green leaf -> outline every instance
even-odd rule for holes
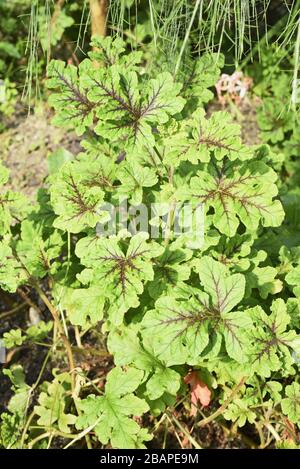
[[[249,358],[256,372],[265,377],[269,377],[272,371],[276,371],[280,369],[288,371],[294,362],[292,355],[293,350],[299,354],[300,338],[294,330],[287,330],[292,318],[288,314],[286,305],[282,299],[278,299],[272,302],[271,310],[271,314],[267,315],[259,305],[247,311],[251,316],[254,326],[248,333],[253,344],[249,351]]]
[[[48,79],[47,84],[48,88],[57,90],[57,93],[52,93],[49,99],[50,105],[54,107],[56,111],[56,115],[53,120],[54,124],[64,127],[74,127],[78,135],[82,135],[86,128],[92,125],[94,113],[94,104],[87,98],[87,91],[78,75],[78,71],[76,67],[72,65],[65,66],[64,62],[57,60],[52,60],[48,66]],[[83,61],[79,67],[80,72],[85,66]]]
[[[224,57],[218,53],[213,53],[211,54],[207,53],[202,55],[197,59],[193,58],[190,70],[186,71],[184,67],[182,68],[183,82],[183,87],[182,94],[186,99],[190,100],[189,104],[194,105],[195,101],[198,106],[209,101],[209,100],[213,98],[213,92],[208,89],[216,84],[220,74],[220,68],[222,68],[224,64]]]
[[[282,411],[285,415],[287,415],[290,421],[299,425],[300,425],[300,385],[294,381],[292,384],[285,387],[285,398],[281,401],[281,405]]]
[[[146,83],[139,83],[140,79],[135,71],[127,71],[114,64],[109,69],[101,68],[90,71],[86,82],[90,88],[87,98],[95,104],[98,122],[95,128],[97,134],[113,141],[118,141],[122,140],[127,148],[133,145],[142,146],[154,146],[155,140],[152,129],[156,125],[167,122],[170,116],[180,112],[186,101],[178,95],[182,85],[174,83],[172,76],[167,72],[159,74],[156,79],[151,79]]]
[[[275,404],[281,402],[282,398],[281,393],[282,389],[282,385],[279,382],[275,381],[267,381],[264,388],[263,389],[263,396],[266,396],[264,395],[268,394],[271,396],[272,400],[272,406],[274,401]]]
[[[276,278],[277,274],[277,269],[270,266],[264,267],[255,267],[252,271],[247,274],[247,296],[251,296],[251,290],[256,287],[259,291],[260,295],[265,300],[269,294],[275,294],[279,293],[282,289],[282,283],[280,279]]]
[[[20,193],[14,192],[8,189],[5,193],[1,188],[0,197],[0,235],[2,236],[10,231],[10,227],[14,220],[21,220],[30,210],[27,198]],[[9,176],[9,171],[0,161],[0,188],[8,182]]]
[[[256,415],[248,406],[246,402],[242,399],[236,398],[234,402],[230,403],[229,405],[223,414],[226,420],[230,420],[237,423],[238,427],[243,427],[247,421],[250,423],[254,423],[256,419]]]
[[[3,447],[7,449],[12,448],[18,448],[18,444],[22,430],[23,422],[18,414],[11,414],[2,412],[0,416],[1,421],[0,430],[0,443]]]
[[[140,428],[138,424],[128,416],[139,416],[146,412],[149,408],[145,401],[135,396],[132,392],[138,387],[142,380],[144,372],[131,368],[124,372],[120,367],[116,367],[108,374],[105,389],[105,396],[100,396],[90,395],[85,399],[78,402],[81,413],[76,422],[76,428],[83,429],[95,424],[94,430],[98,438],[103,444],[107,444],[110,440],[113,448],[144,448],[141,440],[148,440],[149,436],[145,430]]]
[[[26,332],[26,340],[33,341],[41,341],[48,337],[49,334],[53,327],[53,322],[51,321],[46,322],[42,321],[40,321],[37,325],[33,325],[28,328]]]
[[[276,143],[284,140],[285,133],[292,129],[292,121],[289,115],[282,107],[282,96],[276,98],[273,96],[271,97],[265,97],[263,101],[263,105],[258,108],[258,123],[261,130],[261,135],[264,141],[269,142]],[[288,87],[289,83],[285,82],[285,86]]]
[[[227,354],[239,362],[245,360],[245,329],[250,326],[251,322],[248,315],[242,312],[234,312],[230,311],[243,299],[245,282],[244,278],[240,273],[230,276],[223,265],[207,257],[202,257],[197,265],[200,279],[205,291],[194,289],[191,297],[177,300],[173,297],[160,297],[155,304],[155,310],[148,311],[143,320],[143,336],[148,340],[152,340],[154,350],[158,357],[165,361],[168,366],[185,363],[196,363],[210,342],[217,337],[224,337]],[[222,342],[218,339],[219,348]]]
[[[29,220],[24,220],[21,225],[21,239],[17,244],[17,253],[22,265],[26,267],[28,273],[34,277],[42,278],[48,273],[54,273],[57,265],[53,262],[58,258],[61,253],[63,242],[61,235],[57,230],[54,230],[52,234],[48,235],[43,239],[42,227]]]
[[[224,235],[221,236],[217,245],[212,247],[209,252],[212,257],[227,266],[228,268],[239,272],[248,270],[251,264],[251,260],[253,263],[258,256],[257,251],[251,249],[253,245],[254,241],[254,237],[249,234],[240,235],[236,234],[233,238],[229,238]]]
[[[180,386],[180,375],[174,370],[170,368],[163,369],[157,369],[147,382],[146,388],[147,392],[146,394],[149,399],[153,400],[157,399],[162,396],[164,392],[166,392],[172,395],[176,395]]]
[[[173,162],[184,161],[189,161],[195,165],[199,161],[208,164],[213,156],[216,160],[223,160],[225,156],[230,160],[243,160],[253,158],[253,150],[242,143],[240,126],[232,121],[231,116],[224,111],[216,112],[208,119],[205,116],[205,111],[202,109],[198,109],[189,120],[184,121],[180,131],[166,139],[167,161]]]
[[[107,67],[117,64],[124,69],[128,69],[133,70],[137,69],[141,61],[142,57],[142,52],[138,51],[133,51],[129,54],[126,54],[126,43],[119,37],[115,38],[115,39],[109,36],[107,37],[101,37],[97,36],[92,38],[91,44],[94,48],[94,50],[88,54],[92,60],[97,61],[102,65],[104,65]]]
[[[144,378],[148,377],[146,385],[146,391],[145,396],[151,400],[159,399],[165,392],[175,396],[180,386],[181,378],[176,371],[166,367],[165,363],[157,358],[152,346],[151,341],[145,341],[141,342],[138,336],[138,332],[136,328],[127,326],[120,331],[112,331],[109,335],[108,343],[109,349],[113,354],[116,365],[132,365],[145,372]]]
[[[23,418],[30,403],[30,397],[32,392],[32,388],[25,382],[25,375],[23,369],[21,365],[14,365],[9,369],[4,369],[3,372],[4,375],[8,376],[13,385],[11,388],[14,394],[10,399],[8,403],[7,408],[10,412]]]
[[[238,163],[230,163],[219,166],[217,162],[208,164],[205,171],[198,171],[196,176],[191,178],[190,186],[179,189],[177,193],[178,200],[196,200],[204,205],[205,213],[213,208],[214,214],[210,221],[222,233],[230,237],[235,235],[240,222],[250,231],[256,230],[260,222],[265,226],[277,226],[281,224],[284,216],[281,204],[278,200],[273,200],[278,191],[275,184],[276,176],[275,172],[262,162]]]
[[[300,298],[288,298],[287,303],[287,309],[288,313],[291,318],[291,322],[294,328],[300,330]]]
[[[3,370],[4,375],[8,376],[14,387],[15,388],[21,388],[25,386],[25,375],[23,369],[21,365],[14,365],[9,369],[7,369]]]
[[[70,161],[73,159],[73,154],[64,148],[59,148],[59,149],[53,152],[49,155],[47,160],[48,164],[48,166],[49,174],[53,174],[58,172],[65,162]]]
[[[293,287],[293,290],[292,290],[295,295],[295,296],[300,297],[300,286],[299,288],[300,280],[300,265],[293,269],[286,275],[285,280],[287,283]]]
[[[244,296],[245,286],[245,277],[241,274],[228,275],[228,271],[224,264],[215,261],[207,256],[205,256],[195,262],[196,271],[199,275],[200,280],[205,290],[211,297],[213,304],[217,306],[218,310],[223,313],[227,313],[233,309],[236,305],[240,303]]]
[[[117,367],[110,371],[106,384],[105,390],[109,395],[119,397],[132,392],[136,390],[136,389],[142,381],[143,375],[142,371],[134,368],[131,368],[124,372],[119,368]]]
[[[15,47],[15,45],[10,42],[6,41],[0,41],[0,52],[4,53],[11,57],[16,59],[20,58],[20,53],[17,47]]]
[[[151,187],[155,185],[158,180],[154,169],[146,167],[144,167],[133,160],[120,167],[120,169],[118,172],[118,178],[121,184],[118,188],[118,193],[126,198],[129,198],[130,203],[134,205],[138,205],[142,203],[143,197],[143,187]]]
[[[61,373],[63,374],[56,375],[54,380],[50,383],[47,383],[46,392],[41,392],[38,399],[38,404],[34,408],[35,412],[39,417],[37,424],[47,429],[59,427],[58,428],[61,432],[70,433],[70,426],[75,424],[77,420],[76,416],[66,412],[67,400],[67,393],[70,393],[71,387],[71,376],[67,373]]]
[[[2,240],[4,241],[0,241],[0,287],[5,290],[11,292],[15,292],[20,284],[25,283],[26,280],[28,280],[28,276],[25,271],[20,264],[16,259],[10,246],[7,239]]]
[[[9,332],[5,332],[3,335],[4,343],[7,348],[11,348],[17,346],[21,346],[25,339],[26,338],[22,335],[22,331],[19,329],[11,329]]]
[[[68,317],[73,325],[78,325],[83,327],[87,327],[91,325],[96,324],[102,320],[103,316],[103,310],[106,298],[102,290],[98,287],[92,287],[86,288],[71,289],[67,290],[62,299],[62,306],[66,309]]]
[[[102,209],[104,198],[104,191],[98,186],[90,186],[86,182],[86,176],[85,171],[88,166],[87,162],[78,163],[68,162],[62,168],[51,187],[51,201],[54,211],[58,216],[54,222],[54,226],[62,230],[66,230],[70,232],[77,233],[88,227],[94,227],[99,222],[106,222],[109,218],[109,214]]]
[[[152,298],[156,299],[163,294],[171,294],[174,287],[184,281],[188,280],[191,271],[191,267],[188,262],[192,255],[192,251],[185,249],[178,249],[174,246],[170,245],[166,249],[162,255],[154,260],[154,280],[148,284],[148,289]]]
[[[99,238],[92,250],[85,251],[81,247],[82,243],[80,241],[76,247],[76,255],[81,258],[82,264],[89,268],[82,272],[78,277],[80,281],[86,282],[85,277],[97,285],[102,284],[105,279],[105,286],[101,289],[112,296],[111,304],[113,309],[115,310],[114,321],[120,321],[123,312],[127,311],[131,307],[137,307],[139,304],[139,296],[143,291],[145,282],[153,279],[154,274],[152,264],[152,259],[159,256],[164,249],[154,242],[147,242],[148,234],[144,233],[139,233],[131,238],[129,243],[125,241],[114,238]]]

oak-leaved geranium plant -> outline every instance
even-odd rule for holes
[[[236,399],[226,411],[225,418],[241,424],[258,420],[262,406],[278,408],[294,422],[299,424],[300,410],[291,402],[299,387],[295,380],[300,354],[300,326],[297,282],[299,267],[294,261],[283,275],[276,257],[269,255],[267,236],[283,224],[284,213],[278,194],[279,182],[272,153],[266,145],[250,147],[243,144],[239,127],[224,110],[207,117],[204,105],[212,95],[211,90],[222,65],[222,58],[213,55],[200,58],[192,77],[182,74],[177,81],[167,70],[153,76],[141,65],[142,53],[127,52],[121,39],[97,39],[95,51],[77,67],[53,59],[48,68],[48,86],[51,91],[50,102],[55,111],[54,123],[76,131],[82,138],[82,152],[71,160],[55,166],[33,208],[9,192],[1,192],[0,286],[11,293],[20,286],[28,285],[50,298],[55,322],[62,314],[69,329],[81,330],[83,343],[86,332],[101,328],[114,364],[98,394],[88,378],[80,392],[81,373],[72,392],[70,377],[55,373],[53,383],[45,385],[34,408],[36,427],[60,435],[82,431],[82,439],[90,433],[89,445],[111,445],[115,448],[142,448],[151,437],[144,427],[143,415],[148,412],[157,415],[176,404],[176,398],[189,394],[183,379],[191,369],[201,372],[201,380],[214,392],[212,398],[221,403],[228,399],[228,390],[236,390]],[[175,208],[187,204],[195,211],[201,206],[203,210],[203,236],[175,232]],[[148,209],[149,225],[145,231],[134,218],[136,205]],[[51,412],[55,392],[62,397]],[[7,171],[1,167],[1,182],[6,183]],[[42,290],[47,278],[51,287],[50,293]],[[101,228],[110,223],[111,232],[105,234]],[[157,228],[159,234],[152,237],[151,227]],[[6,430],[11,418],[6,414]],[[285,396],[281,405],[277,395]],[[125,199],[128,211],[121,208]],[[152,203],[157,210],[149,213]],[[114,218],[109,206],[115,208]]]

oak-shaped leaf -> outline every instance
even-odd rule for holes
[[[299,425],[300,427],[300,386],[298,382],[293,382],[293,383],[285,387],[285,398],[281,402],[281,407],[284,414],[287,415],[290,421]]]
[[[47,383],[46,391],[41,392],[38,399],[38,405],[34,406],[34,411],[39,417],[37,424],[42,427],[49,429],[57,426],[59,430],[65,433],[70,433],[70,426],[75,424],[77,417],[74,415],[66,412],[68,406],[70,402],[69,396],[71,388],[71,376],[67,373],[58,374],[54,371],[54,381]]]
[[[165,295],[172,294],[174,287],[180,283],[185,281],[189,278],[191,271],[191,266],[189,262],[192,256],[192,251],[188,249],[175,248],[172,244],[166,248],[162,255],[154,260],[154,279],[148,284],[148,290],[152,298],[156,299],[164,293]]]
[[[154,275],[153,268],[153,258],[158,257],[162,252],[164,248],[153,241],[147,241],[149,235],[142,232],[132,237],[128,243],[128,239],[118,239],[117,237],[105,238],[99,238],[94,244],[94,248],[86,251],[82,250],[82,241],[76,247],[76,255],[81,258],[81,263],[87,267],[78,277],[84,284],[88,280],[94,285],[102,286],[102,291],[111,294],[111,307],[119,311],[119,320],[122,316],[121,311],[125,312],[131,307],[137,307],[139,304],[139,295],[144,291],[144,285],[147,281],[152,280]]]
[[[285,277],[285,282],[286,280],[287,284],[291,286],[293,288],[291,288],[296,297],[300,297],[300,286],[299,288],[300,282],[300,265],[297,266],[291,269]]]
[[[193,289],[190,297],[176,298],[169,296],[160,297],[156,302],[155,309],[147,312],[142,322],[142,334],[148,341],[151,336],[154,351],[160,359],[165,361],[168,366],[186,363],[193,364],[197,362],[207,347],[216,342],[219,351],[223,340],[229,357],[239,362],[243,362],[246,358],[245,351],[245,328],[252,324],[248,315],[241,311],[231,311],[241,301],[244,295],[245,281],[242,274],[229,275],[225,266],[208,257],[204,257],[197,262],[200,280],[203,286],[203,290]]]
[[[131,70],[137,70],[143,56],[141,51],[133,51],[129,54],[126,53],[126,43],[119,37],[115,38],[115,39],[110,36],[104,37],[96,36],[92,38],[91,44],[94,50],[89,53],[89,57],[94,61],[96,61],[103,66],[110,67],[110,66],[118,64],[120,68]]]
[[[143,188],[150,187],[154,186],[158,180],[155,170],[146,166],[143,166],[134,160],[131,160],[122,165],[119,170],[117,174],[120,184],[117,191],[119,195],[129,199],[130,203],[134,205],[138,205],[142,203],[143,197]]]
[[[214,95],[212,91],[209,89],[215,85],[220,75],[220,68],[222,68],[224,64],[224,55],[217,53],[207,53],[196,59],[193,57],[190,67],[182,67],[182,75],[183,86],[182,95],[188,100],[189,104],[193,105],[196,103],[199,107],[202,103],[206,103],[212,99]]]
[[[251,408],[248,404],[246,400],[241,398],[235,398],[234,401],[230,403],[226,409],[223,414],[226,420],[230,420],[237,423],[238,427],[243,427],[247,421],[250,423],[254,423],[256,419],[256,414]]]
[[[224,235],[221,235],[218,243],[216,246],[212,246],[208,253],[215,259],[227,266],[231,270],[237,272],[242,272],[248,270],[251,264],[251,261],[259,256],[252,248],[254,241],[254,236],[247,234],[241,235],[237,234],[233,237],[229,238]]]
[[[4,235],[10,231],[11,224],[14,222],[19,222],[30,211],[30,207],[27,198],[23,194],[9,190],[5,190],[5,185],[8,181],[9,175],[9,170],[4,166],[0,163],[0,236]],[[4,188],[1,187],[4,185]]]
[[[81,411],[81,415],[77,418],[76,427],[79,429],[85,429],[91,426],[95,425],[93,430],[101,443],[106,444],[110,442],[113,448],[119,449],[140,448],[144,448],[143,441],[151,439],[150,435],[143,428],[142,430],[132,416],[137,417],[148,411],[149,407],[145,401],[132,394],[141,383],[143,378],[143,372],[134,368],[129,368],[125,372],[119,367],[115,367],[107,376],[105,388],[105,394],[101,396],[90,395],[85,399],[78,401],[78,406]]]
[[[57,216],[54,222],[54,226],[59,229],[68,231],[73,233],[77,233],[89,227],[94,227],[99,222],[106,222],[110,217],[107,211],[103,210],[104,193],[99,185],[90,185],[85,171],[86,165],[88,168],[88,163],[80,165],[73,162],[68,162],[62,167],[60,172],[56,175],[51,186],[51,202],[53,209]]]
[[[200,162],[209,163],[212,157],[219,161],[226,157],[230,160],[246,160],[253,157],[254,152],[250,147],[243,144],[241,140],[241,130],[239,125],[232,122],[231,116],[227,113],[222,111],[214,113],[210,118],[205,118],[205,111],[199,108],[192,116],[181,125],[180,130],[166,139],[166,161],[173,163],[180,161],[189,161],[194,164]]]
[[[59,60],[52,60],[48,66],[48,77],[47,84],[48,88],[56,90],[56,92],[52,92],[49,99],[50,105],[54,107],[56,113],[53,119],[54,124],[62,127],[75,128],[78,135],[82,135],[86,129],[92,126],[93,122],[95,104],[88,99],[87,94],[87,90],[82,81],[86,67],[86,61],[83,61],[78,68],[69,64],[66,67],[64,62]]]
[[[153,146],[155,142],[154,135],[152,131],[153,127],[168,121],[169,117],[181,111],[186,101],[178,95],[182,86],[174,82],[172,76],[167,72],[161,73],[155,79],[151,79],[146,83],[140,83],[139,75],[134,71],[121,70],[117,65],[113,65],[108,69],[90,70],[88,85],[90,89],[87,96],[96,106],[96,113],[98,121],[94,131],[99,135],[114,142],[120,140],[125,148],[129,148],[133,145],[144,146]]]
[[[243,223],[248,230],[254,231],[261,221],[263,226],[279,226],[283,220],[284,214],[281,204],[279,200],[273,200],[278,191],[275,182],[277,178],[276,173],[264,163],[260,162],[240,163],[222,163],[212,162],[207,165],[206,170],[197,171],[197,176],[191,178],[190,185],[177,190],[177,197],[181,200],[197,200],[204,205],[205,213],[213,208],[214,214],[210,221],[222,233],[231,237],[235,234],[240,223]]]
[[[25,380],[25,374],[21,365],[13,365],[8,369],[3,369],[3,375],[6,375],[10,380],[12,384],[11,390],[13,391],[13,394],[9,401],[7,405],[7,409],[12,413],[22,418],[26,412],[27,407],[30,402],[32,391],[32,387],[27,384]]]
[[[300,354],[300,337],[295,331],[289,328],[291,318],[288,313],[286,304],[282,299],[278,299],[272,302],[271,310],[271,314],[266,314],[260,305],[248,310],[254,325],[248,332],[252,345],[249,349],[249,359],[254,369],[260,376],[269,377],[272,371],[284,370],[283,373],[289,373],[294,362],[293,353]]]
[[[13,293],[17,290],[18,286],[24,283],[28,280],[28,275],[26,271],[18,260],[15,256],[11,247],[8,239],[4,238],[0,243],[0,286],[3,290],[8,291]]]
[[[16,247],[17,255],[23,266],[25,266],[29,274],[34,277],[43,277],[50,272],[54,273],[56,265],[54,261],[57,259],[61,252],[63,241],[61,236],[57,229],[50,234],[44,237],[40,226],[27,219],[22,222],[21,227],[21,238],[18,242]]]
[[[137,325],[131,325],[131,327],[128,326],[111,331],[108,338],[108,347],[110,352],[113,353],[115,363],[119,366],[129,365],[144,371],[144,378],[147,378],[146,385],[146,389],[144,396],[151,400],[159,399],[165,392],[175,396],[180,387],[181,377],[179,373],[172,369],[167,367],[163,360],[158,359],[152,347],[151,340],[141,342],[139,334],[139,329]]]
[[[77,325],[85,327],[96,324],[102,320],[103,316],[103,312],[106,296],[103,291],[103,289],[96,286],[86,288],[81,288],[67,289],[64,294],[61,300],[62,307],[66,309],[68,318],[73,325]]]

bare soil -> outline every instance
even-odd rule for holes
[[[51,124],[51,113],[45,108],[41,108],[28,116],[20,111],[16,116],[15,120],[10,122],[10,127],[4,133],[0,134],[0,158],[10,170],[10,186],[12,190],[20,191],[33,199],[36,194],[38,188],[42,187],[44,179],[47,175],[47,158],[50,153],[61,147],[65,148],[75,155],[81,150],[80,141],[74,132],[67,132],[63,129],[55,127]]]

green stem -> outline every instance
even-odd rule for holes
[[[174,200],[172,203],[172,207],[170,210],[168,217],[165,235],[165,244],[166,246],[169,244],[171,237],[172,231],[172,227],[174,223],[174,220],[176,203]],[[174,168],[172,167],[170,168],[169,177],[169,183],[173,185]]]
[[[214,420],[220,415],[221,415],[228,406],[234,397],[240,389],[244,384],[247,377],[243,377],[236,387],[234,388],[232,392],[229,396],[219,408],[219,409],[212,414],[208,417],[203,419],[199,422],[198,421],[198,426],[202,427],[203,426],[209,423]]]
[[[88,435],[88,433],[94,429],[98,424],[100,421],[102,417],[99,417],[94,424],[90,426],[80,433],[68,444],[63,448],[66,449],[70,447],[72,445],[77,441]]]
[[[196,449],[202,449],[202,448],[196,441],[186,430],[180,423],[176,418],[176,417],[172,415],[171,418],[175,423],[180,430],[190,442]]]
[[[69,341],[64,331],[64,329],[60,321],[58,313],[55,307],[50,301],[39,285],[37,283],[33,285],[40,297],[47,307],[51,314],[53,318],[64,343],[68,358],[71,377],[72,389],[74,389],[75,384],[73,371],[75,368],[75,364],[74,360],[71,346]]]
[[[26,435],[27,433],[27,431],[34,416],[35,416],[35,412],[33,410],[32,412],[28,418],[23,430],[21,438],[20,447],[20,449],[23,449]]]
[[[202,0],[197,0],[195,5],[193,11],[190,22],[186,31],[186,32],[180,51],[177,62],[175,67],[174,76],[174,78],[177,74],[179,69],[183,54],[187,44],[187,42],[189,38],[191,29],[197,12],[199,7]]]
[[[293,77],[292,92],[291,101],[293,109],[294,111],[296,108],[296,103],[297,105],[300,83],[299,84],[298,81],[299,60],[300,50],[300,17],[298,20],[297,35],[297,37],[294,52],[294,62],[295,60],[294,66]]]

